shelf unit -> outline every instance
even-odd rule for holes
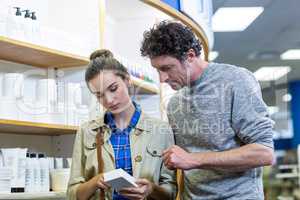
[[[89,64],[88,58],[83,57],[35,45],[1,36],[0,37],[0,59],[33,66],[43,68],[47,68],[56,67],[60,68],[81,66]],[[77,126],[69,126],[52,124],[29,122],[24,121],[12,120],[0,119],[0,133],[8,133],[38,135],[44,135],[51,136],[72,134],[76,134]],[[150,94],[159,94],[159,89],[156,85],[142,80],[132,76],[131,79],[135,88],[135,93]]]
[[[0,133],[11,133],[15,134],[34,135],[42,135],[53,136],[64,135],[75,134],[78,127],[76,126],[70,126],[53,124],[41,123],[22,121],[14,120],[0,119]]]
[[[43,200],[41,199],[49,200],[54,199],[52,200],[65,199],[66,197],[66,193],[64,192],[45,192],[41,193],[13,193],[1,194],[0,192],[0,200]]]
[[[81,66],[87,65],[89,62],[88,58],[83,57],[48,48],[35,45],[21,41],[16,40],[1,36],[0,37],[0,59],[18,63],[30,65],[37,67],[44,68],[49,68],[53,67],[60,68],[72,67]],[[158,94],[159,90],[156,85],[142,80],[134,77],[132,77],[132,81],[134,85],[141,93],[146,94]]]

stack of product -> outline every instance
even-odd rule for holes
[[[4,167],[4,163],[3,158],[1,151],[0,152],[0,193],[6,193],[10,192],[11,178],[11,171],[8,167]]]
[[[25,79],[23,74],[19,73],[0,73],[0,119],[7,119],[27,121],[46,123],[70,125],[79,125],[83,121],[88,119],[88,107],[82,104],[82,88],[80,83],[64,83],[63,87],[59,88],[55,79],[43,79],[33,80],[29,78]],[[28,83],[37,85],[30,85],[35,91],[28,91],[28,88],[24,88],[25,82]],[[24,97],[24,93],[26,93],[29,92],[33,97],[29,100]],[[58,92],[62,96],[58,102]]]
[[[1,148],[2,159],[0,156],[0,192],[4,193],[17,192],[27,192],[31,193],[44,192],[49,192],[52,185],[53,191],[66,191],[70,171],[71,161],[70,157],[67,160],[67,164],[64,165],[63,158],[56,158],[50,157],[46,158],[44,154],[30,153],[26,153],[28,149],[18,148]],[[50,175],[51,173],[52,183],[50,180]]]
[[[148,64],[142,64],[136,63],[129,61],[125,58],[121,56],[117,55],[116,54],[116,59],[120,61],[128,70],[129,74],[144,81],[151,83],[155,83],[155,84],[159,83],[158,74],[156,70]]]

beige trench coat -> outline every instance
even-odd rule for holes
[[[149,117],[142,112],[140,119],[136,126],[130,134],[130,140],[133,176],[137,178],[145,178],[165,188],[168,192],[171,199],[175,199],[177,190],[176,183],[176,172],[168,170],[163,164],[161,155],[163,150],[174,144],[174,136],[168,124],[160,120]],[[101,117],[96,120],[89,121],[80,127],[77,133],[73,149],[73,155],[71,171],[67,195],[67,199],[76,200],[76,193],[78,186],[82,183],[87,181],[98,174],[97,152],[95,139],[97,132],[94,130],[102,126],[104,129],[104,143],[102,147],[102,154],[104,162],[104,173],[115,169],[114,152],[109,139],[111,134],[111,130],[104,122],[104,117]],[[105,192],[105,200],[112,200],[112,190]],[[99,190],[90,198],[93,199],[99,199]]]

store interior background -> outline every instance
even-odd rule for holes
[[[264,66],[289,66],[291,71],[277,80],[267,81],[260,81],[263,97],[270,110],[271,118],[276,122],[274,139],[277,161],[274,166],[266,168],[264,174],[265,192],[269,199],[300,199],[300,155],[297,151],[300,140],[300,57],[286,60],[281,58],[283,53],[290,49],[300,49],[300,23],[299,0],[212,0],[212,15],[221,7],[264,7],[263,12],[243,31],[231,31],[225,32],[214,31],[211,52],[218,52],[218,56],[209,60],[215,62],[228,63],[244,67],[253,72]],[[97,22],[99,17],[98,2],[81,0],[73,3],[70,9],[69,0],[62,0],[58,3],[54,1],[47,1],[43,2],[38,0],[25,1],[15,0],[14,4],[24,8],[29,8],[37,12],[37,16],[40,22],[52,28],[51,30],[44,30],[43,38],[49,38],[39,45],[87,57],[93,49],[99,48],[101,41]],[[130,64],[137,63],[141,66],[151,67],[148,61],[140,57],[139,50],[140,41],[143,32],[160,19],[169,19],[167,15],[154,9],[145,11],[145,5],[137,1],[108,0],[106,12],[105,47],[112,50],[117,57],[123,61]],[[30,151],[44,152],[51,156],[71,157],[74,135],[65,135],[45,137],[36,135],[32,136],[7,133],[0,133],[0,148],[19,147],[30,147]],[[52,69],[38,69],[29,65],[11,62],[0,58],[0,73],[15,72],[25,73],[33,70],[39,75],[30,77],[25,84],[24,98],[31,102],[35,94],[35,81],[43,77],[57,78],[57,72]],[[157,117],[162,117],[160,110],[161,106],[159,95],[143,95],[135,96],[150,114]],[[62,76],[58,77],[63,82],[76,82],[85,87],[83,74],[86,66],[70,68],[58,69]],[[92,103],[86,87],[82,99],[86,104]],[[179,1],[166,0],[164,2],[178,10]],[[157,83],[158,76],[146,70],[146,73],[151,73]],[[65,33],[62,34],[53,30],[61,30]],[[131,9],[136,11],[128,14]],[[1,4],[6,0],[0,0]],[[75,16],[74,13],[81,13]]]
[[[286,66],[290,66],[290,72],[286,75],[276,80],[268,81],[259,81],[262,89],[263,98],[270,109],[271,118],[276,122],[274,140],[277,159],[276,163],[271,169],[265,168],[264,181],[265,187],[268,193],[269,199],[282,198],[290,199],[299,198],[299,169],[300,155],[297,149],[300,142],[300,128],[299,124],[300,120],[300,57],[285,60],[281,58],[283,53],[291,49],[300,49],[300,24],[294,19],[299,19],[300,13],[298,9],[300,6],[300,2],[296,0],[281,1],[279,0],[255,0],[251,1],[235,0],[213,0],[213,7],[214,13],[221,7],[237,7],[260,6],[264,8],[263,12],[243,31],[239,32],[214,32],[214,45],[213,50],[218,52],[218,55],[214,62],[219,62],[230,63],[244,67],[255,73],[260,68],[264,66],[276,66],[274,67]]]

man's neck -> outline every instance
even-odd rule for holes
[[[191,72],[190,81],[193,82],[197,80],[202,75],[204,71],[208,66],[209,64],[208,62],[201,59],[198,59],[195,64],[192,68]]]

